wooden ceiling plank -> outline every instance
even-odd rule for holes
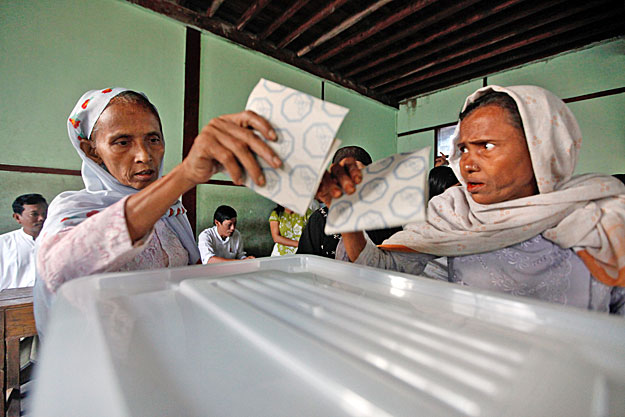
[[[236,26],[237,30],[242,30],[249,21],[255,17],[258,13],[264,9],[271,0],[256,0],[244,13],[238,22]]]
[[[356,68],[346,73],[346,77],[352,77],[392,59],[422,46],[431,44],[435,40],[458,31],[475,23],[480,22],[489,17],[519,3],[519,0],[508,0],[486,10],[482,10],[466,18],[466,20],[460,21],[447,26],[425,38],[420,38],[408,45],[372,61],[368,60],[364,65]],[[567,0],[551,0],[537,3],[533,8],[524,8],[515,13],[504,16],[500,19],[488,26],[481,26],[471,36],[491,30],[540,11]],[[383,65],[381,69],[366,74],[358,78],[363,82],[380,76],[402,66],[415,61],[418,54],[411,54],[410,56],[389,66],[388,64]],[[464,39],[459,37],[454,43],[447,44],[450,46]]]
[[[279,27],[310,1],[311,0],[298,0],[292,5],[277,19],[263,32],[259,36],[260,39],[265,39],[268,37]]]
[[[292,32],[281,41],[278,44],[278,48],[283,48],[289,44],[298,37],[304,32],[311,27],[331,14],[337,9],[347,2],[349,0],[333,0],[327,5],[304,23],[304,24],[299,27]]]
[[[208,17],[210,17],[212,18],[217,12],[219,8],[222,4],[225,1],[223,0],[213,0],[212,4],[207,13]]]
[[[345,49],[353,46],[365,40],[392,25],[402,20],[408,16],[438,1],[439,0],[419,0],[412,3],[380,22],[374,25],[369,29],[354,35],[333,48],[322,55],[315,59],[315,63],[321,63]]]
[[[387,94],[389,94],[409,85],[417,83],[425,79],[441,75],[459,68],[465,67],[490,58],[545,40],[563,33],[579,30],[581,26],[585,26],[592,23],[614,14],[613,10],[607,10],[602,13],[589,16],[582,21],[574,22],[560,26],[552,30],[543,32],[527,38],[523,36],[523,39],[514,41],[494,49],[489,49],[484,53],[464,60],[452,65],[446,65],[440,68],[429,71],[423,74],[417,74],[422,72],[422,68],[410,72],[416,74],[403,81],[396,83],[385,88],[375,90]],[[459,52],[449,55],[454,57],[466,55],[466,50],[461,53]],[[492,42],[486,41],[480,47],[490,44]],[[565,10],[564,15],[569,14]],[[425,65],[428,69],[431,65]],[[479,48],[471,48],[475,50]],[[446,56],[445,61],[448,60]]]
[[[366,96],[381,103],[397,108],[398,104],[393,99],[347,79],[325,67],[316,65],[307,59],[298,57],[291,51],[277,47],[272,43],[260,39],[256,36],[247,32],[237,31],[234,25],[214,18],[210,18],[205,14],[199,14],[191,10],[173,3],[167,0],[126,0],[126,1],[167,16],[185,24],[194,26],[203,29],[248,48],[254,50],[301,69],[319,77],[328,80]]]
[[[394,0],[379,0],[367,8],[347,19],[310,44],[301,49],[297,53],[298,56],[303,56],[318,46],[333,38],[347,29],[356,24],[369,15]]]
[[[340,63],[332,66],[336,70],[340,69],[366,56],[374,55],[378,51],[384,48],[388,47],[397,42],[440,20],[444,19],[469,7],[481,0],[466,0],[460,1],[450,7],[445,8],[438,12],[421,21],[417,24],[389,37],[374,45],[366,48]],[[315,63],[323,62],[325,57],[323,56],[315,60]],[[333,51],[329,51],[324,55],[328,55]]]
[[[534,62],[568,51],[586,46],[590,43],[599,41],[614,36],[622,35],[622,25],[618,23],[614,23],[609,25],[596,28],[592,33],[583,33],[578,36],[571,37],[567,36],[564,40],[549,44],[543,47],[520,53],[504,62],[499,61],[471,69],[469,72],[465,72],[447,77],[439,77],[435,80],[422,83],[417,86],[411,86],[396,94],[394,97],[398,102],[416,97],[423,94],[430,94],[436,91],[489,75],[499,71]]]

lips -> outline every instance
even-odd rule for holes
[[[478,191],[486,185],[484,183],[474,182],[467,182],[467,190],[471,193],[477,192]]]
[[[154,176],[155,172],[155,171],[151,169],[147,169],[147,170],[140,171],[134,174],[134,176],[140,179],[145,180],[150,179]]]

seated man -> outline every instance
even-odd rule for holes
[[[0,235],[0,269],[2,273],[0,283],[0,290],[11,288],[26,287],[33,286],[35,281],[35,259],[34,255],[35,241],[41,230],[47,215],[47,201],[39,194],[26,194],[18,197],[13,203],[13,218],[23,227],[14,231]]]
[[[198,244],[202,262],[203,264],[227,261],[233,261],[245,259],[254,259],[254,256],[247,256],[243,249],[243,245],[239,231],[236,230],[237,214],[233,208],[225,205],[221,205],[216,210],[214,214],[214,226],[201,232],[198,238]]]

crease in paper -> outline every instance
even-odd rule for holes
[[[263,187],[255,185],[250,178],[245,178],[245,185],[258,193],[303,216],[313,200],[327,164],[340,143],[336,138],[336,133],[349,110],[341,106],[321,100],[301,92],[265,79],[261,79],[249,96],[246,109],[254,111],[268,120],[274,128],[279,139],[275,142],[266,140],[267,144],[273,149],[283,162],[283,166],[275,170],[263,160],[257,157],[267,183]],[[261,137],[260,132],[255,133]]]
[[[354,193],[350,195],[344,195],[333,201],[329,210],[325,230],[326,235],[339,233],[387,228],[399,226],[414,222],[424,221],[426,217],[426,205],[427,177],[429,162],[430,146],[416,151],[397,154],[372,163],[363,170],[363,181],[358,184]]]

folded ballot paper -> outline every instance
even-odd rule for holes
[[[261,79],[248,98],[246,109],[251,110],[266,118],[274,128],[278,137],[277,142],[267,141],[269,145],[283,161],[283,166],[275,170],[259,157],[258,161],[264,173],[266,184],[258,187],[248,176],[244,184],[256,192],[299,214],[304,215],[315,195],[325,169],[341,142],[334,137],[349,109],[319,99],[268,80]]]
[[[397,154],[375,162],[366,167],[363,171],[363,180],[356,188],[355,194],[344,195],[333,201],[329,210],[325,231],[327,235],[345,232],[380,229],[401,226],[407,223],[422,221],[426,218],[425,213],[426,201],[425,196],[430,146],[414,152]]]

